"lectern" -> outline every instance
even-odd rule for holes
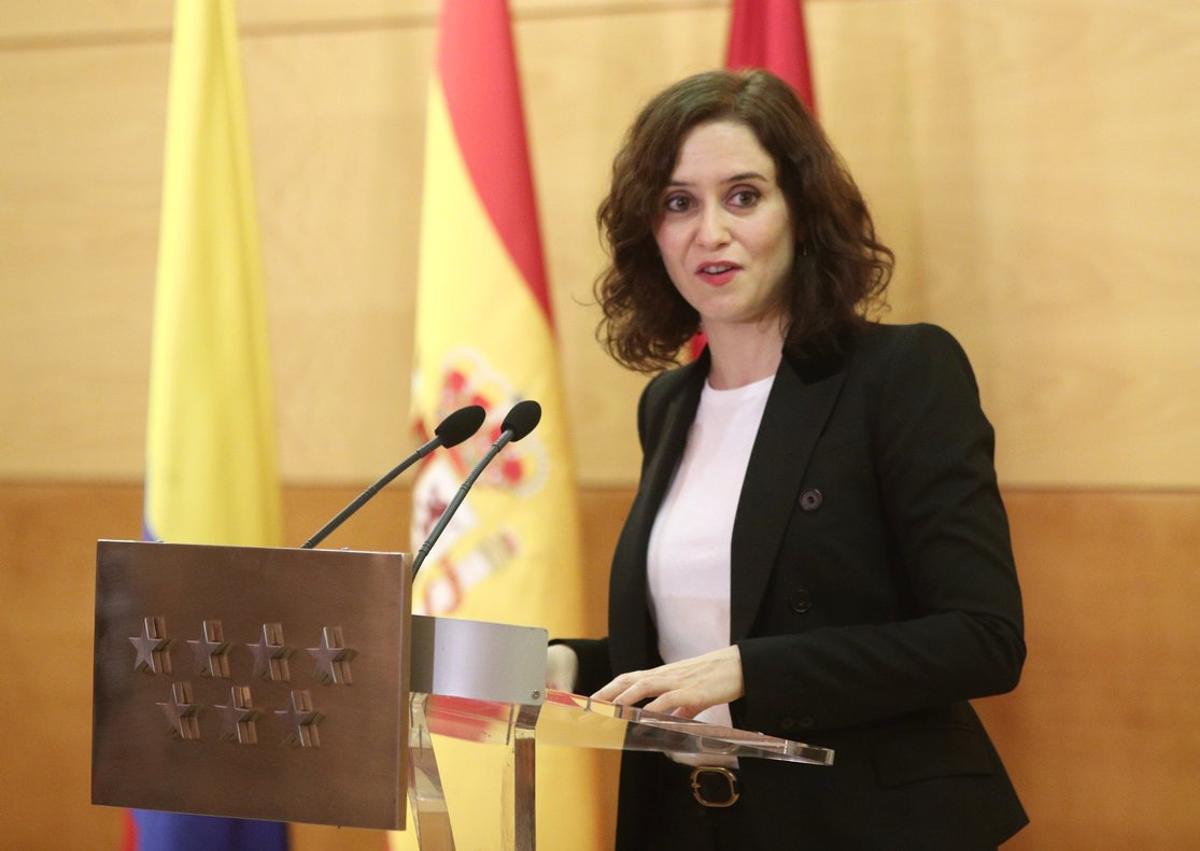
[[[438,734],[507,750],[502,822],[496,825],[496,848],[535,849],[535,749],[538,745],[655,751],[704,757],[762,758],[823,766],[833,763],[833,751],[759,734],[665,716],[544,689],[547,634],[543,629],[410,615],[411,559],[402,553],[188,545],[100,540],[97,553],[94,664],[92,800],[96,804],[197,814],[405,830],[407,797],[422,849],[454,849],[453,830],[434,745]]]

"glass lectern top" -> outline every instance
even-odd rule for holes
[[[831,765],[835,756],[832,750],[785,739],[610,703],[550,689],[535,721],[535,739],[541,745],[661,752],[667,754],[769,759],[786,762]],[[430,732],[479,743],[510,744],[518,721],[520,705],[443,696],[413,694],[424,701],[424,713]]]

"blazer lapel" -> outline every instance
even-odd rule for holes
[[[731,644],[746,637],[753,625],[785,530],[796,506],[800,486],[816,443],[834,407],[845,378],[840,360],[792,363],[786,354],[773,384],[750,457],[735,518],[731,548]]]

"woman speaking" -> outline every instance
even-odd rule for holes
[[[548,680],[552,686],[834,748],[837,761],[829,768],[744,759],[737,766],[682,765],[657,754],[626,753],[621,767],[618,849],[993,849],[1028,821],[1003,766],[968,700],[1014,689],[1025,657],[1020,594],[993,464],[993,438],[966,355],[950,334],[933,325],[886,326],[873,321],[891,274],[893,253],[879,241],[861,194],[822,132],[785,83],[763,71],[705,73],[680,81],[649,101],[628,132],[598,216],[612,261],[597,283],[602,336],[615,359],[632,369],[658,373],[641,395],[636,418],[643,455],[639,488],[616,549],[611,570],[608,638],[564,641],[551,646]],[[686,366],[675,367],[675,356],[699,330],[708,338],[706,351]]]

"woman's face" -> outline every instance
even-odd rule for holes
[[[711,335],[722,325],[757,323],[780,311],[780,291],[792,267],[794,252],[793,228],[787,202],[778,184],[774,162],[748,126],[734,121],[724,120],[697,125],[684,137],[670,181],[663,194],[655,236],[668,275],[684,299],[699,313],[705,330]]]

